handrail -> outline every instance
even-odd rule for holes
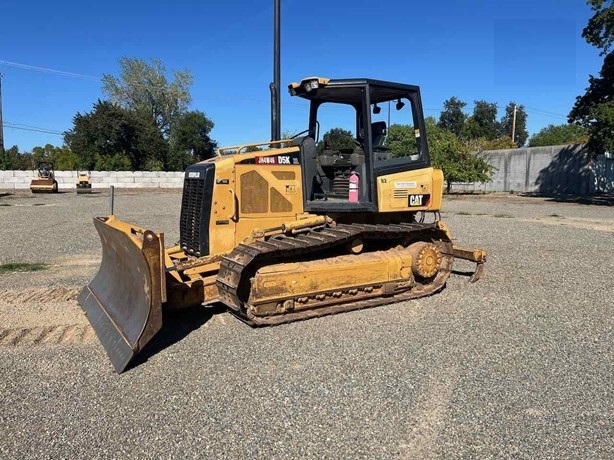
[[[253,153],[245,151],[243,152],[241,151],[250,147],[260,147],[265,146],[270,149],[275,145],[281,147],[285,147],[281,144],[287,143],[289,148],[292,139],[284,139],[277,141],[268,141],[256,143],[247,144],[231,146],[223,147],[218,149],[217,154],[219,156],[227,155],[231,154],[250,153]]]

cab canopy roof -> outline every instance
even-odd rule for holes
[[[317,100],[323,102],[331,102],[351,104],[356,106],[361,103],[363,96],[362,89],[368,86],[371,89],[370,94],[370,103],[380,103],[407,97],[411,94],[419,93],[419,87],[415,85],[411,85],[386,81],[362,78],[346,79],[331,79],[319,77],[308,77],[299,82],[293,82],[288,87],[289,91],[292,96],[298,96],[310,100]]]

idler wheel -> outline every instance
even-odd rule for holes
[[[433,243],[420,242],[410,245],[408,248],[412,256],[412,270],[415,275],[425,278],[431,278],[437,273],[441,265],[442,257],[440,249]]]

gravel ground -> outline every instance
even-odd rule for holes
[[[442,293],[423,299],[269,328],[251,329],[219,308],[197,309],[167,317],[164,330],[147,349],[137,367],[117,376],[75,302],[75,293],[94,276],[100,257],[99,242],[90,217],[108,214],[109,199],[106,193],[41,195],[0,194],[0,262],[47,262],[51,268],[40,272],[0,274],[0,458],[149,458],[312,459],[546,458],[599,459],[614,458],[614,282],[614,208],[510,196],[448,197],[442,214],[459,244],[484,248],[490,253],[483,279],[474,285],[455,273]],[[176,191],[116,192],[115,215],[125,220],[165,232],[167,244],[177,240],[180,194]],[[40,335],[26,342],[21,339],[37,327]],[[472,269],[460,263],[459,271]]]

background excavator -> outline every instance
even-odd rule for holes
[[[114,215],[93,218],[102,243],[102,263],[96,276],[81,292],[78,299],[117,372],[121,372],[163,326],[163,310],[222,302],[237,318],[253,326],[272,325],[416,298],[442,290],[457,258],[477,263],[472,280],[480,278],[486,256],[485,251],[454,246],[449,228],[440,218],[444,173],[430,164],[420,92],[418,86],[368,79],[307,78],[288,86],[290,94],[309,102],[307,129],[290,139],[280,139],[279,80],[279,0],[275,1],[275,54],[274,81],[271,85],[271,141],[219,149],[215,157],[186,168],[179,225],[180,239],[177,245],[165,248],[163,234],[118,220]],[[386,145],[387,125],[381,107],[394,108],[395,121],[413,127],[414,139],[392,150]],[[341,147],[322,142],[327,127],[345,129],[353,135],[352,144]]]

